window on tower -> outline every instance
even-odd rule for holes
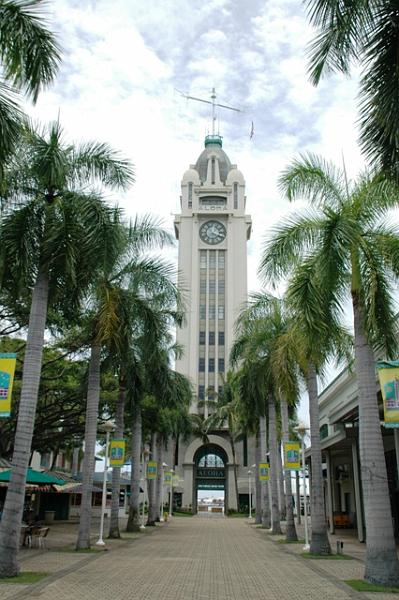
[[[236,183],[234,183],[234,193],[233,191],[234,199],[234,209],[237,209],[238,207],[238,184]]]
[[[209,331],[209,345],[214,345],[215,343],[215,332],[213,331]]]
[[[210,305],[209,308],[209,318],[211,319],[215,319],[216,313],[216,307],[214,305]]]
[[[225,280],[223,279],[219,279],[218,284],[218,289],[219,293],[224,293],[225,289]]]
[[[218,318],[219,320],[223,320],[224,319],[225,313],[224,305],[219,305],[218,308]]]
[[[209,267],[211,268],[215,268],[216,266],[216,253],[215,251],[211,251],[209,254]]]
[[[210,279],[209,284],[209,292],[210,294],[215,293],[215,289],[216,283],[214,279]]]
[[[214,372],[215,370],[215,359],[213,358],[209,358],[209,362],[208,369],[209,372]]]
[[[225,343],[225,335],[224,331],[219,331],[218,334],[218,342],[219,346],[223,346]]]
[[[203,385],[199,385],[198,388],[198,399],[200,400],[204,400],[205,398],[205,386]]]
[[[206,251],[201,251],[200,258],[200,268],[202,269],[206,269],[207,264],[206,255]]]
[[[212,158],[211,161],[211,183],[214,184],[215,184],[215,158]]]
[[[220,251],[219,254],[218,260],[219,268],[221,268],[225,266],[225,255],[223,251]]]
[[[193,189],[193,185],[194,184],[190,183],[188,185],[188,208],[192,208],[192,199]]]
[[[205,370],[205,358],[199,358],[199,370],[200,372],[204,372]]]
[[[225,362],[224,358],[219,358],[218,361],[218,372],[223,373],[225,370]]]
[[[206,305],[202,304],[200,306],[200,319],[206,319]]]
[[[206,281],[205,279],[201,279],[200,282],[200,292],[201,294],[205,294],[206,292]]]
[[[200,345],[204,345],[205,343],[205,331],[200,331],[199,336],[199,343]]]

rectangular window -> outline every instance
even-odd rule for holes
[[[225,335],[224,331],[219,331],[218,334],[218,342],[219,346],[223,346],[225,343]]]
[[[199,343],[200,345],[204,345],[205,343],[205,331],[200,331],[199,336]]]
[[[206,293],[206,280],[200,280],[200,293],[202,294]]]
[[[207,264],[206,255],[206,251],[202,251],[200,255],[200,268],[202,269],[206,269]]]
[[[203,385],[199,385],[198,388],[198,399],[200,400],[204,400],[205,396],[205,386]]]
[[[200,372],[204,372],[205,370],[205,358],[200,358],[199,361],[199,370]]]
[[[215,343],[215,332],[213,331],[209,331],[209,345],[214,345]]]
[[[209,385],[211,386],[208,386],[208,399],[213,400],[214,398],[214,394],[215,390],[213,385]]]
[[[223,320],[225,316],[224,305],[219,305],[218,308],[218,318],[219,320]]]
[[[209,366],[208,371],[210,372],[214,372],[215,370],[215,359],[213,358],[209,358]]]
[[[225,289],[225,283],[224,279],[219,279],[218,284],[218,289],[219,293],[224,293]]]
[[[215,291],[216,283],[214,279],[210,279],[209,284],[209,292],[210,294],[215,293]]]
[[[219,358],[218,361],[218,372],[223,373],[225,369],[225,362],[224,358]]]
[[[219,254],[218,265],[219,263],[219,268],[225,266],[225,255],[223,251],[220,251]]]
[[[192,208],[192,201],[193,185],[194,184],[190,183],[188,185],[188,208]]]
[[[215,158],[212,158],[211,161],[211,183],[214,184],[215,184]]]
[[[211,251],[209,255],[209,264],[210,268],[215,268],[216,264],[216,255],[215,251]]]
[[[209,308],[209,318],[211,319],[215,319],[216,313],[216,307],[214,305],[210,305]]]
[[[206,306],[204,305],[200,305],[200,319],[206,319]]]
[[[237,209],[238,207],[238,184],[236,183],[234,183],[234,209]]]

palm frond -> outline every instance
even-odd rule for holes
[[[73,180],[83,184],[92,181],[98,181],[111,188],[127,189],[134,181],[134,170],[129,160],[123,158],[120,154],[105,143],[93,142],[88,142],[73,149],[71,164],[71,175]]]

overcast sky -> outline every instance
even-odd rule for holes
[[[129,215],[148,212],[161,217],[168,228],[172,229],[173,213],[178,212],[181,176],[202,151],[204,138],[210,127],[210,112],[207,106],[183,99],[175,90],[181,90],[192,95],[209,98],[212,86],[216,88],[218,101],[243,109],[241,114],[225,111],[220,114],[220,130],[228,156],[245,175],[247,190],[247,210],[254,222],[252,237],[248,247],[249,290],[259,288],[256,274],[264,235],[273,223],[292,208],[279,195],[276,185],[277,176],[292,158],[305,151],[317,152],[341,164],[343,154],[350,174],[354,176],[363,165],[357,146],[356,111],[357,81],[339,76],[329,77],[316,89],[308,81],[306,70],[306,47],[313,34],[307,23],[302,0],[54,0],[50,2],[50,27],[57,32],[63,51],[63,63],[57,81],[30,112],[44,122],[56,119],[58,115],[70,139],[108,141],[135,163],[136,184],[119,202]],[[254,137],[249,139],[252,120],[254,124]]]

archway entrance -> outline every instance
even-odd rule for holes
[[[220,446],[213,444],[207,444],[198,449],[194,457],[194,468],[193,481],[194,485],[193,496],[193,505],[194,513],[222,514],[226,512],[228,507],[228,472],[227,465],[228,459],[226,453]]]

